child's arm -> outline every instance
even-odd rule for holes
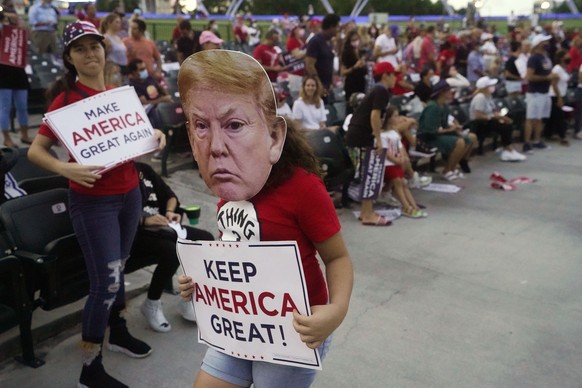
[[[316,248],[320,255],[326,267],[326,278],[329,290],[330,304],[324,305],[312,306],[312,316],[302,316],[295,310],[293,324],[295,329],[300,335],[301,340],[311,349],[315,349],[341,324],[347,313],[353,285],[353,269],[351,260],[340,231],[324,242],[315,244]]]

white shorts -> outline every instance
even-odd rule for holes
[[[551,117],[550,116],[552,103],[549,93],[526,93],[526,119],[535,119],[539,120]]]

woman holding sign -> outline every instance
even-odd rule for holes
[[[85,387],[125,387],[127,386],[107,374],[102,364],[101,348],[107,326],[110,326],[109,348],[139,358],[148,356],[152,349],[145,343],[131,336],[128,331],[125,320],[120,314],[125,307],[124,266],[130,251],[141,215],[141,196],[138,184],[138,175],[133,162],[126,162],[100,174],[94,171],[103,170],[103,166],[84,166],[73,161],[63,162],[52,156],[48,151],[59,140],[48,126],[42,125],[28,152],[31,161],[51,171],[67,177],[70,181],[69,207],[73,226],[83,252],[90,280],[90,292],[84,308],[81,346],[83,364],[79,385]],[[48,90],[48,98],[51,103],[49,111],[55,110],[106,90],[104,78],[105,52],[103,37],[91,23],[78,21],[65,26],[63,61],[68,72]],[[155,132],[160,141],[160,148],[164,147],[165,139],[159,130]]]
[[[347,312],[352,288],[353,274],[351,260],[340,231],[340,225],[332,202],[319,175],[319,165],[301,132],[286,123],[282,117],[276,115],[276,103],[272,87],[265,72],[257,61],[244,53],[213,49],[192,55],[182,64],[178,81],[184,109],[189,122],[188,127],[190,142],[202,176],[208,186],[220,199],[217,220],[222,241],[296,241],[301,255],[312,313],[309,317],[293,312],[293,325],[302,341],[311,349],[318,348],[322,357],[327,350],[331,334],[342,322]],[[196,387],[278,386],[309,387],[315,378],[316,370],[238,358],[209,348],[195,383]],[[183,298],[191,299],[194,285],[189,277],[181,276],[179,280]],[[234,212],[245,212],[244,225],[233,217],[221,217],[221,211]],[[318,252],[326,267],[325,279],[315,256]]]

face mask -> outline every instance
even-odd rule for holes
[[[139,71],[139,75],[140,79],[145,80],[147,77],[148,79],[148,73],[146,69]]]
[[[215,25],[211,25],[213,26],[211,27],[213,31],[217,31],[218,29],[218,25],[214,24]]]
[[[488,89],[488,91],[492,94],[495,92],[496,88],[495,86],[489,86]]]
[[[351,41],[351,46],[355,48],[359,47],[360,43],[360,40],[354,40],[356,41]]]
[[[298,35],[301,39],[302,38],[305,36],[305,29],[299,29],[298,31]]]

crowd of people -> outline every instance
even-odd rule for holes
[[[535,151],[549,148],[546,142],[555,141],[562,146],[570,145],[570,139],[582,139],[582,83],[578,82],[582,67],[582,37],[577,29],[565,30],[561,21],[530,27],[516,23],[508,26],[506,34],[483,22],[472,28],[453,31],[447,24],[419,25],[412,16],[404,29],[397,25],[358,25],[350,20],[342,24],[338,16],[332,14],[320,19],[294,18],[284,24],[277,19],[266,34],[276,33],[278,40],[264,40],[269,47],[267,57],[264,50],[248,49],[267,71],[270,79],[284,85],[290,97],[283,92],[279,111],[305,130],[333,129],[343,138],[351,155],[363,155],[366,148],[382,148],[383,124],[387,106],[394,105],[412,120],[410,141],[403,140],[403,151],[439,152],[445,161],[441,177],[447,181],[462,179],[471,171],[469,161],[476,148],[483,152],[482,140],[489,136],[500,137],[502,146],[498,148],[499,160],[506,162],[522,162]],[[363,199],[361,211],[362,224],[385,225],[391,224],[373,212],[371,202]],[[349,124],[334,126],[327,114],[339,103],[348,115]],[[414,206],[399,193],[398,197],[408,216]],[[386,173],[386,186],[394,187],[400,177]],[[510,97],[524,105],[523,112],[516,110],[506,101]],[[366,97],[358,106],[350,103],[359,93]],[[451,107],[458,104],[466,117],[453,114]],[[516,131],[520,133],[521,150],[514,144]],[[398,158],[388,156],[387,165],[399,164]],[[243,21],[239,17],[237,30],[241,30]],[[302,67],[293,66],[296,61],[302,61]],[[361,160],[354,158],[353,163],[358,167]]]

